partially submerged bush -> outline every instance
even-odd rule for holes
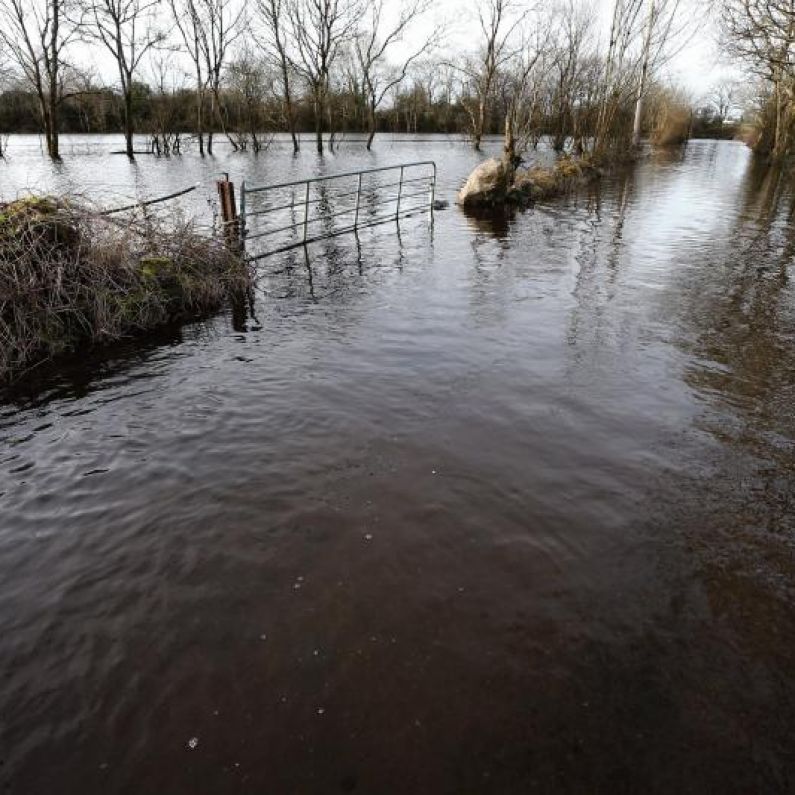
[[[552,168],[537,166],[516,173],[512,190],[509,193],[509,199],[516,203],[538,200],[562,194],[599,178],[600,172],[587,157],[576,158],[561,157]]]
[[[8,381],[41,360],[76,350],[81,345],[113,341],[172,321],[200,315],[220,306],[226,297],[246,289],[251,278],[244,260],[217,240],[200,235],[189,222],[148,217],[112,221],[83,206],[50,197],[34,197],[0,204],[0,381]]]
[[[524,170],[515,171],[510,182],[506,183],[509,178],[505,165],[496,159],[486,161],[473,171],[458,195],[458,203],[469,209],[498,207],[507,204],[523,204],[565,193],[579,186],[585,185],[599,177],[601,172],[588,157],[574,158],[564,155],[552,167],[534,166]]]

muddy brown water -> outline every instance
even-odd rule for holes
[[[0,413],[0,781],[5,792],[32,795],[58,793],[265,793],[792,792],[795,788],[795,381],[794,194],[786,179],[757,165],[739,143],[693,142],[682,152],[655,155],[594,189],[509,217],[472,220],[453,207],[438,214],[432,229],[423,217],[344,237],[266,263],[252,312],[236,311],[85,357],[4,398]],[[123,161],[93,140],[74,138],[63,166],[52,171],[28,139],[12,139],[8,164],[0,164],[3,197],[27,186],[77,188],[112,198],[176,189],[224,170],[273,180],[430,157],[439,163],[441,196],[448,199],[477,158],[457,140],[384,139],[372,156],[351,143],[321,164],[308,152],[295,161],[277,148],[262,157]]]

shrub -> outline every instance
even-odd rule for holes
[[[674,89],[658,87],[652,94],[650,98],[650,114],[651,120],[650,139],[653,144],[659,146],[672,146],[681,144],[689,140],[692,117],[692,108],[689,99],[681,92]]]
[[[250,286],[250,273],[243,259],[216,239],[199,234],[191,223],[160,217],[131,218],[121,221],[101,216],[82,205],[54,197],[33,197],[0,204],[0,381],[12,380],[36,363],[88,344],[107,342],[151,329],[161,324],[206,313],[222,304],[225,298]]]

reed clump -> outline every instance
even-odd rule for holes
[[[174,217],[148,215],[115,220],[101,215],[82,203],[47,196],[26,198],[0,204],[0,383],[14,380],[39,362],[95,344],[109,342],[150,330],[164,324],[205,314],[217,308],[228,298],[247,289],[252,276],[244,259],[212,236],[201,234],[192,223]]]

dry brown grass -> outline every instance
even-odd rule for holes
[[[0,381],[10,381],[41,361],[92,344],[112,341],[146,331],[164,323],[205,313],[220,306],[228,296],[249,286],[251,276],[244,261],[215,239],[199,234],[190,222],[151,216],[112,221],[79,204],[49,197],[34,197],[0,204]]]
[[[649,134],[651,142],[656,146],[674,146],[684,143],[689,139],[692,116],[692,102],[683,92],[673,88],[663,87],[657,87],[651,93],[649,105],[650,127]]]

